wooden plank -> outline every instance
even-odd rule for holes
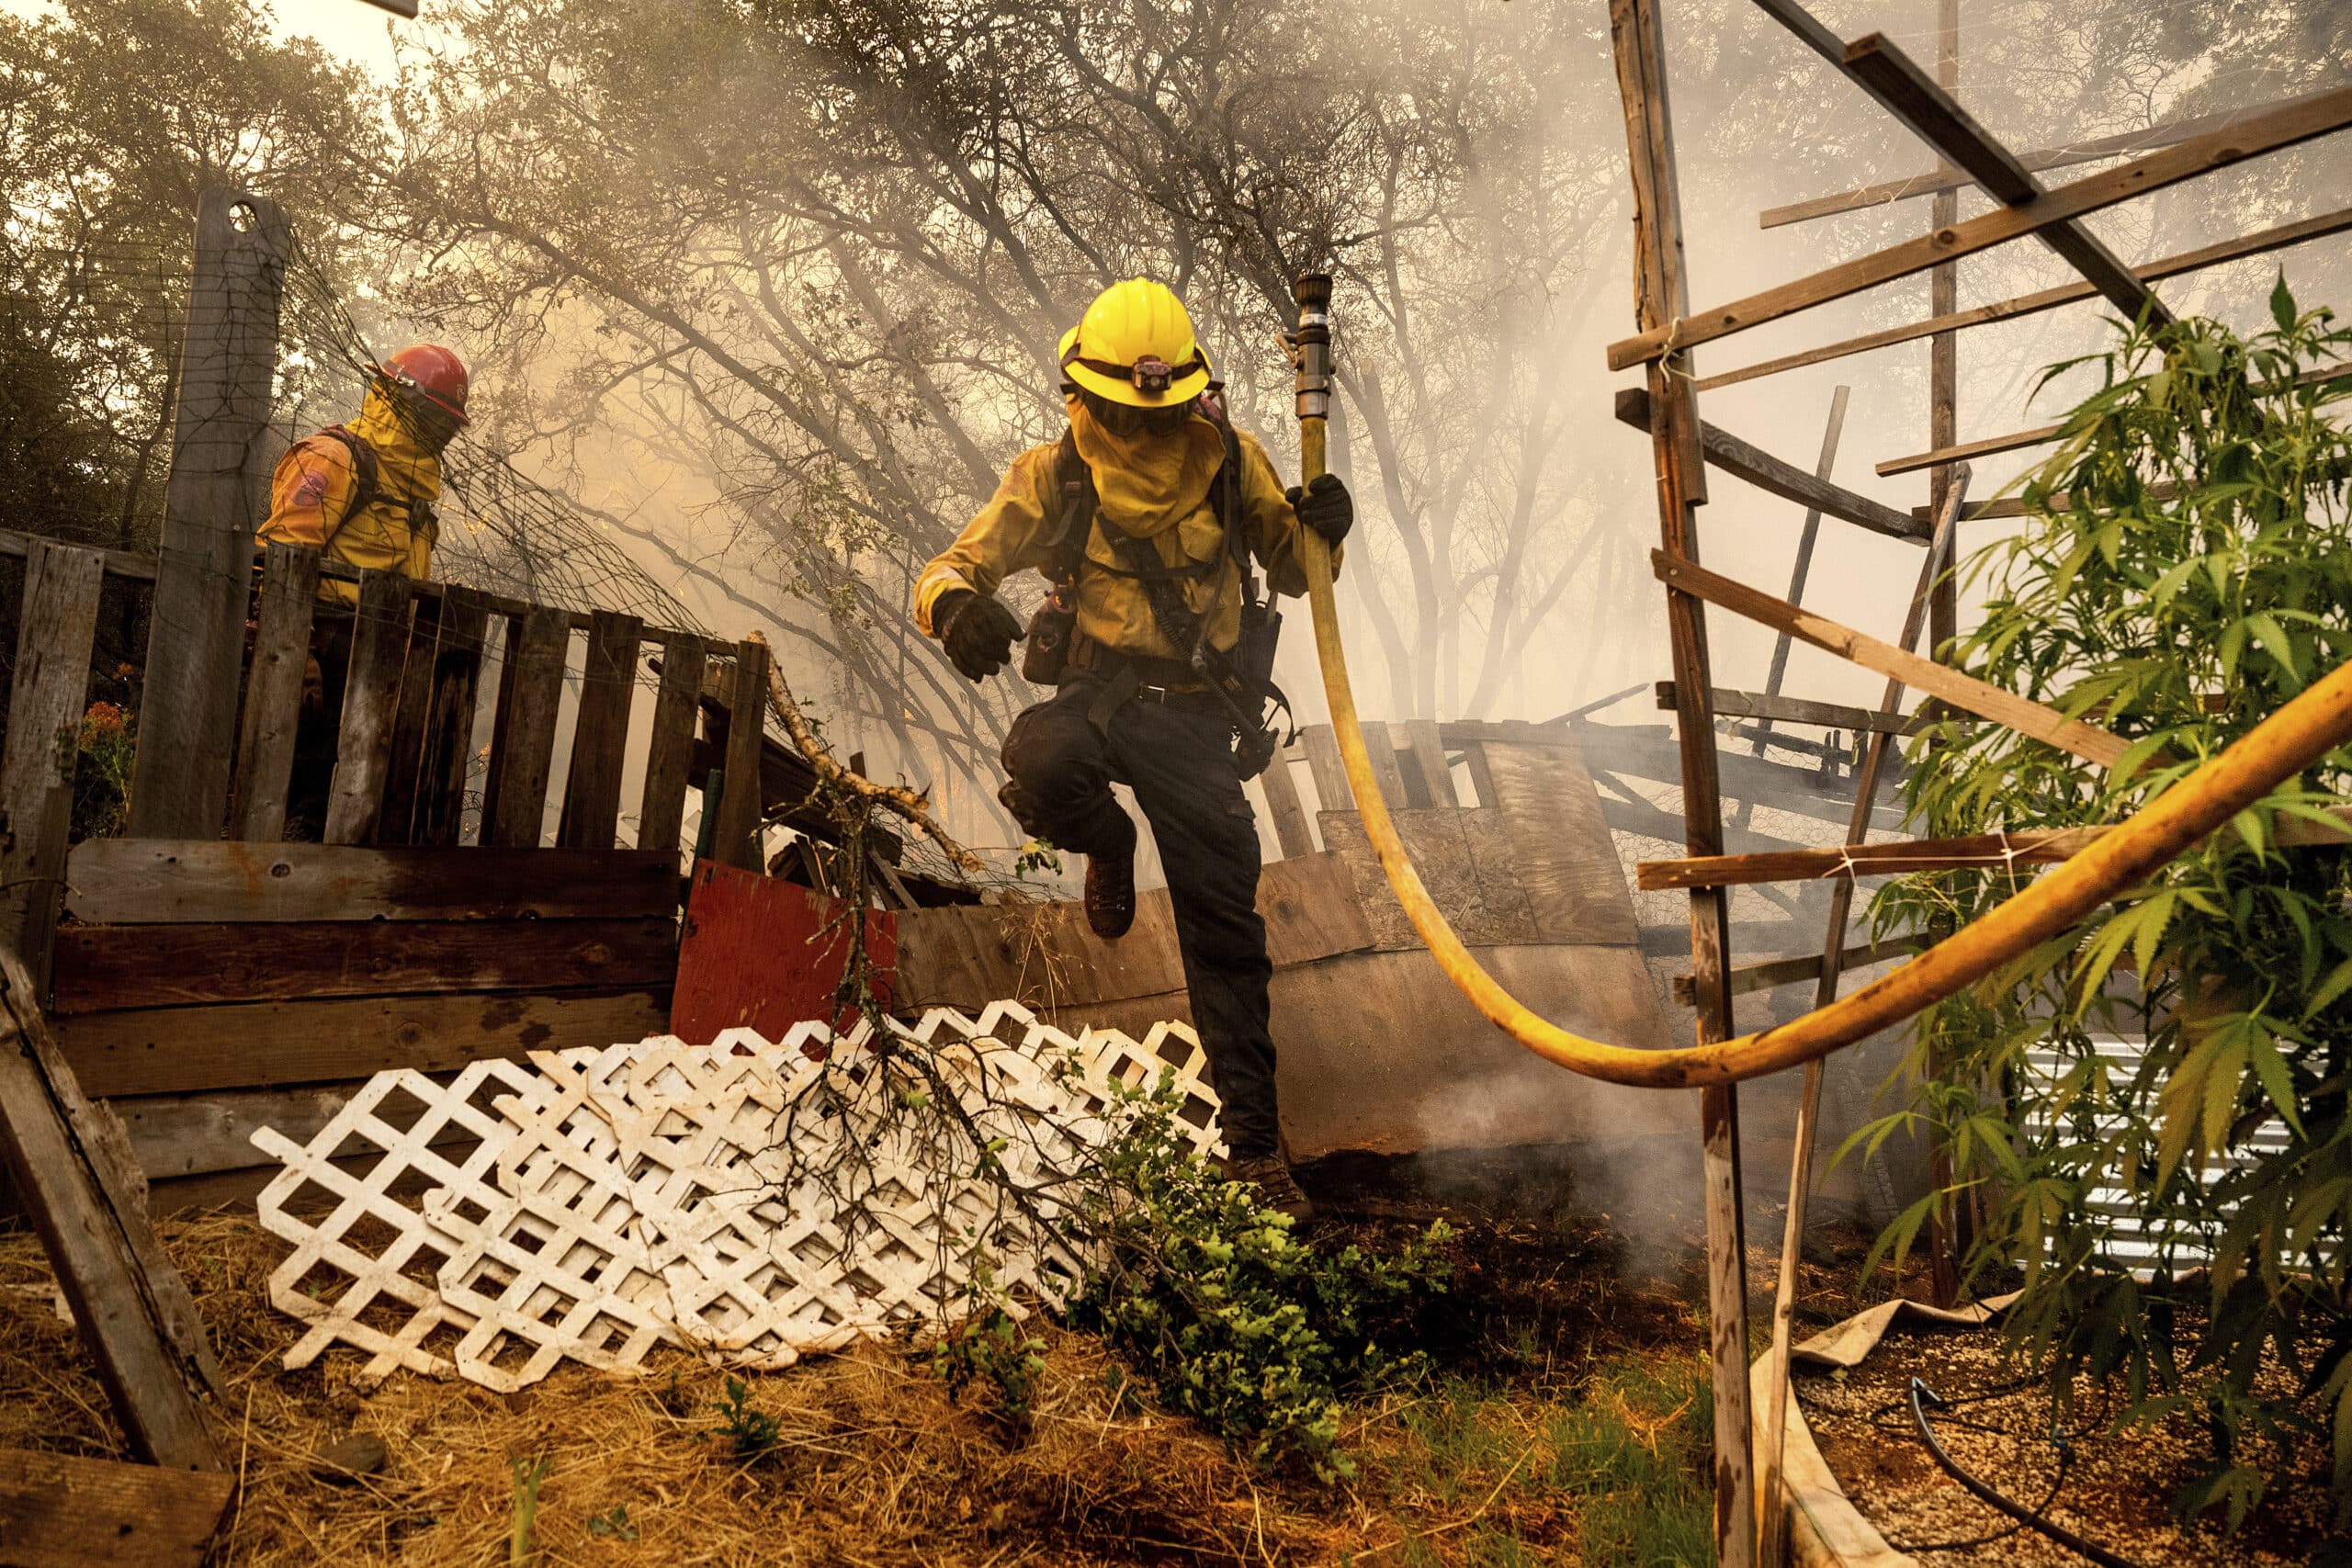
[[[1714,1543],[1721,1568],[1756,1568],[1756,1526],[1747,1375],[1745,1252],[1738,1162],[1736,1090],[1727,1086],[1702,1092],[1710,1293],[1711,1380],[1713,1392]],[[1657,0],[1610,0],[1612,51],[1624,113],[1635,217],[1636,324],[1649,333],[1689,312],[1668,86]],[[1668,341],[1652,359],[1646,378],[1663,558],[1691,560],[1699,554],[1695,508],[1706,501],[1704,433],[1692,388],[1695,367],[1687,349]],[[1706,699],[1712,688],[1703,605],[1669,583],[1667,606],[1672,673],[1680,697],[1677,730],[1687,846],[1692,855],[1722,852],[1724,826],[1713,722]],[[1729,936],[1727,902],[1719,890],[1697,889],[1689,896],[1691,950],[1698,999],[1696,1034],[1702,1043],[1729,1037],[1732,1013],[1724,977]]]
[[[198,1568],[238,1485],[233,1473],[197,1472],[54,1453],[0,1450],[0,1562],[20,1568]]]
[[[1792,466],[1711,424],[1700,424],[1699,444],[1705,461],[1771,493],[1886,536],[1924,544],[1929,529],[1907,513],[1861,496]],[[1652,428],[1656,410],[1649,390],[1627,387],[1615,393],[1615,413],[1621,422],[1646,431]]]
[[[353,649],[341,713],[341,730],[323,838],[328,844],[366,844],[375,841],[390,758],[396,712],[409,646],[410,588],[407,580],[390,572],[366,572],[360,583]]]
[[[443,849],[460,843],[478,708],[478,687],[489,612],[478,594],[454,587],[446,597],[433,663],[433,694],[427,715],[419,771],[420,785],[412,841]]]
[[[46,986],[68,851],[74,775],[89,677],[103,567],[96,553],[42,542],[28,551],[5,748],[0,748],[0,942],[23,953],[37,987]]]
[[[1572,751],[1491,744],[1485,748],[1505,840],[1512,849],[1508,871],[1525,894],[1534,912],[1538,941],[1563,943],[1634,944],[1639,935],[1623,867],[1605,822],[1599,793],[1577,754]]]
[[[326,997],[601,986],[656,988],[670,983],[675,969],[679,932],[673,916],[626,919],[321,922],[290,943],[281,925],[264,922],[175,925],[76,925],[61,931],[57,1010],[60,1015],[121,1009]]]
[[[1414,719],[1402,726],[1408,743],[1408,748],[1419,764],[1422,777],[1432,796],[1431,804],[1440,807],[1460,805],[1453,782],[1451,766],[1435,719]]]
[[[1292,858],[1315,852],[1317,846],[1285,754],[1278,751],[1259,780],[1283,858]]]
[[[2000,869],[2012,864],[2047,864],[2069,859],[2102,829],[2074,829],[1999,833],[1891,842],[1865,843],[1758,854],[1697,857],[1636,863],[1637,886],[1644,892],[1698,886],[1850,879],[1930,870]]]
[[[1497,808],[1403,807],[1390,812],[1398,840],[1420,874],[1427,894],[1464,944],[1475,948],[1533,944],[1544,941],[1519,865],[1519,847],[1511,840],[1502,813]],[[1345,811],[1321,814],[1324,842],[1347,865],[1376,951],[1423,951],[1426,946],[1393,893],[1358,814]]]
[[[1611,369],[1624,369],[1665,355],[1669,343],[1683,351],[2032,233],[2057,221],[2078,218],[2267,153],[2325,135],[2352,123],[2352,88],[2344,86],[2263,114],[2063,186],[2023,205],[2004,208],[1725,304],[1683,315],[1610,345],[1607,357]]]
[[[630,1042],[667,1031],[670,995],[666,988],[615,991],[503,992],[150,1009],[78,1015],[61,1021],[60,1040],[67,1059],[93,1096],[164,1094],[254,1086],[257,1079],[278,1086],[342,1080],[403,1066],[427,1071],[452,1070],[478,1058]]]
[[[1384,801],[1393,809],[1405,809],[1411,806],[1403,776],[1398,765],[1396,747],[1386,724],[1380,721],[1362,721],[1365,748]]]
[[[157,1184],[220,1172],[279,1167],[252,1144],[252,1134],[267,1126],[303,1145],[317,1134],[370,1079],[357,1078],[334,1083],[286,1088],[213,1089],[199,1094],[119,1097],[107,1102],[125,1128],[132,1151],[153,1192]],[[446,1141],[471,1141],[463,1129],[452,1129]]]
[[[1849,705],[1715,688],[1711,700],[1718,716],[1757,718],[1862,733],[1917,734],[1929,722],[1920,716],[1894,715]],[[1657,705],[1662,710],[1674,707],[1673,682],[1657,682]]]
[[[174,437],[130,806],[129,830],[132,835],[179,838],[217,835],[226,821],[255,521],[265,511],[264,431],[269,412],[289,226],[275,202],[251,192],[215,186],[199,194],[194,239],[195,262],[177,378]]]
[[[266,551],[254,654],[247,685],[230,818],[232,835],[245,840],[275,841],[282,837],[315,606],[320,553],[315,547],[272,542]]]
[[[729,781],[758,780],[761,776],[761,748],[767,688],[768,649],[763,643],[746,641],[734,646],[734,662],[729,704],[731,720],[722,766]],[[762,791],[736,786],[722,791],[710,858],[746,870],[762,873],[765,868],[761,820],[763,814]]]
[[[106,575],[134,581],[153,582],[158,571],[153,557],[110,549],[96,550],[102,559]],[[0,527],[0,555],[19,560],[27,558],[31,546],[37,542],[55,542],[47,536]]]
[[[1811,953],[1798,957],[1772,960],[1737,966],[1727,972],[1727,982],[1734,995],[1744,995],[1804,982],[1815,982],[1823,973],[1824,955]],[[1839,953],[1840,968],[1865,966],[1912,955],[1926,949],[1925,938],[1908,937],[1848,947]],[[1674,976],[1669,985],[1675,999],[1685,1006],[1693,1005],[1695,995],[1690,975]]]
[[[88,924],[137,925],[224,922],[650,918],[675,913],[678,894],[674,860],[656,852],[633,851],[473,850],[461,856],[433,849],[116,839],[86,840],[74,847],[69,862],[66,912]]]
[[[2048,193],[2031,171],[1883,34],[1871,33],[1844,45],[1842,65],[1847,74],[1894,116],[1972,177],[1996,199],[2014,208],[2033,202]],[[2127,265],[2081,223],[2069,219],[2039,228],[2036,236],[2075,269],[2128,318],[2163,325],[2173,316]],[[1769,11],[1782,0],[1758,0]]]
[[[569,617],[563,611],[539,606],[511,622],[487,780],[481,842],[486,847],[529,848],[540,844],[571,629]]]
[[[610,848],[616,840],[639,646],[644,625],[639,617],[600,610],[594,614],[588,641],[569,772],[557,839],[558,845],[577,848]]]
[[[404,845],[420,841],[413,834],[428,717],[433,697],[439,634],[447,600],[415,597],[407,653],[401,674],[381,800],[373,842]]]
[[[2246,117],[2248,110],[2234,108],[2019,154],[2019,165],[2035,173],[2165,147],[2236,124]],[[1767,229],[1959,188],[1972,183],[1971,175],[1948,165],[1918,175],[1763,210],[1759,215],[1759,227]],[[2307,101],[2309,95],[2264,107],[2281,107]]]
[[[2067,720],[2054,710],[1930,661],[1698,567],[1654,550],[1652,562],[1659,579],[1766,626],[1789,628],[1801,640],[1905,682],[1939,698],[2104,767],[2114,768],[2128,749],[2123,739],[2076,720]]]
[[[1299,733],[1299,740],[1304,749],[1315,784],[1319,811],[1350,810],[1355,809],[1352,791],[1330,725],[1305,727]]]
[[[2098,292],[2086,282],[2075,282],[1960,310],[1934,314],[1923,321],[1882,330],[1702,378],[1697,384],[1702,392],[1883,347],[1998,321],[2013,320],[2096,297]],[[2138,276],[2147,283],[2352,230],[2351,207],[2177,254],[2134,268]]]
[[[225,1462],[209,1407],[220,1376],[187,1287],[155,1241],[136,1189],[137,1174],[119,1123],[92,1105],[88,1095],[106,1091],[78,1083],[33,998],[31,979],[12,951],[0,948],[0,973],[6,993],[0,1004],[0,1158],[41,1240],[127,1441],[140,1459],[175,1469],[220,1471]]]
[[[681,840],[684,802],[692,765],[704,653],[700,638],[673,639],[665,645],[653,715],[644,784],[639,804],[637,848],[676,851]]]

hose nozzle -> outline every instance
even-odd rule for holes
[[[1329,410],[1330,333],[1329,309],[1333,281],[1329,274],[1300,275],[1294,283],[1294,296],[1300,309],[1297,326],[1291,341],[1295,348],[1296,414],[1301,421],[1328,419]]]

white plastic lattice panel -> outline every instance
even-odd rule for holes
[[[474,1065],[446,1087],[414,1073],[382,1074],[307,1148],[266,1131],[254,1140],[289,1166],[263,1195],[264,1223],[298,1247],[272,1280],[273,1302],[312,1325],[288,1357],[299,1366],[338,1339],[368,1350],[368,1381],[401,1366],[511,1391],[539,1379],[562,1359],[626,1371],[658,1343],[684,1343],[726,1364],[775,1367],[910,1320],[947,1321],[967,1308],[977,1266],[987,1263],[992,1300],[1021,1290],[1063,1299],[1083,1269],[1050,1230],[1061,1192],[1124,1117],[1119,1090],[1149,1089],[1167,1073],[1182,1096],[1181,1129],[1201,1156],[1222,1153],[1204,1055],[1189,1028],[1162,1023],[1139,1044],[1114,1032],[1085,1031],[1075,1041],[1015,1003],[999,1001],[974,1017],[941,1009],[875,1043],[865,1022],[845,1036],[808,1021],[773,1043],[740,1028],[702,1047],[666,1038]],[[968,1169],[924,1141],[901,1096],[952,1095]],[[315,1224],[288,1208],[319,1187],[335,1202]]]

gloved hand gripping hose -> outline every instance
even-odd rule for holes
[[[1365,750],[1339,629],[1329,546],[1311,529],[1301,528],[1299,537],[1329,714],[1363,825],[1401,907],[1447,976],[1490,1021],[1531,1051],[1568,1070],[1608,1081],[1645,1088],[1692,1088],[1742,1081],[1813,1061],[1903,1020],[1964,987],[2129,890],[2325,753],[2352,739],[2352,664],[2342,665],[2140,811],[1990,912],[1899,968],[1789,1023],[1714,1043],[1657,1052],[1589,1040],[1547,1021],[1514,998],[1472,957],[1431,899],[1399,841]],[[1297,387],[1304,482],[1324,471],[1329,391],[1329,276],[1298,279]]]

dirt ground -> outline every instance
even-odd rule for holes
[[[2050,1520],[2143,1568],[2179,1564],[2280,1568],[2352,1562],[2352,1538],[2332,1530],[2328,1455],[2321,1443],[2270,1449],[2258,1457],[2269,1477],[2269,1495],[2235,1536],[2174,1519],[2171,1500],[2207,1463],[2199,1435],[2185,1415],[2144,1431],[2109,1432],[2114,1395],[2085,1380],[2076,1386],[2063,1478],[2048,1388],[2007,1359],[1997,1328],[1965,1331],[1910,1330],[1893,1336],[1850,1373],[1801,1375],[1794,1388],[1817,1444],[1848,1495],[1889,1541],[1929,1568],[1978,1563],[2029,1568],[2071,1568],[2086,1560],[1971,1496],[1939,1467],[1917,1435],[1907,1391],[1915,1375],[1952,1404],[1928,1412],[1938,1438],[1963,1469],[2030,1510],[2047,1499]]]
[[[1349,1411],[1343,1444],[1358,1466],[1354,1480],[1327,1486],[1300,1472],[1258,1469],[1185,1420],[1136,1406],[1098,1342],[1047,1327],[1047,1368],[1030,1418],[1017,1426],[950,1400],[918,1347],[884,1342],[750,1380],[749,1403],[782,1424],[775,1453],[745,1464],[718,1433],[725,1375],[684,1353],[657,1355],[636,1379],[567,1365],[518,1395],[401,1375],[371,1393],[353,1385],[359,1356],[339,1348],[300,1371],[279,1364],[298,1325],[268,1307],[265,1280],[284,1249],[245,1216],[165,1221],[165,1243],[191,1282],[223,1362],[241,1483],[214,1563],[923,1563],[967,1568],[1143,1563],[1358,1564],[1701,1563],[1709,1560],[1706,1374],[1694,1269],[1664,1282],[1621,1279],[1621,1248],[1604,1230],[1576,1223],[1498,1219],[1455,1210],[1456,1311],[1432,1381],[1361,1400]],[[119,1457],[119,1439],[30,1236],[0,1237],[0,1445]],[[1326,1220],[1317,1239],[1394,1248],[1429,1217],[1421,1207]],[[390,1456],[379,1473],[357,1479],[322,1475],[315,1456],[357,1432],[379,1437]],[[514,1554],[522,1475],[543,1466],[526,1554]]]

